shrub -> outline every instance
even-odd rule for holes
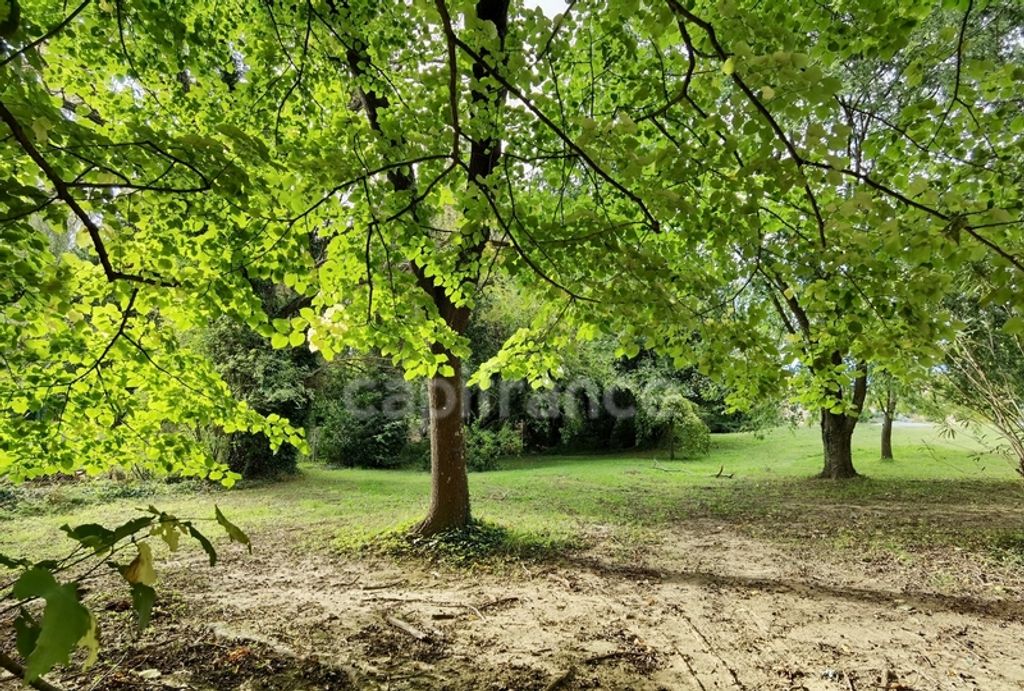
[[[520,432],[512,426],[503,426],[493,431],[479,426],[475,424],[467,425],[465,434],[466,460],[468,469],[474,471],[485,471],[497,469],[499,459],[503,457],[522,455],[523,444]]]
[[[275,452],[271,449],[269,441],[262,433],[236,432],[227,435],[222,445],[224,452],[223,458],[228,464],[232,471],[239,473],[245,478],[270,478],[294,473],[297,466],[297,450],[289,445],[282,445]]]
[[[277,414],[299,427],[305,424],[312,398],[312,390],[305,384],[315,367],[315,357],[305,347],[285,350],[274,350],[266,339],[245,325],[223,318],[212,323],[204,335],[204,348],[234,393],[262,415]],[[284,445],[275,452],[264,435],[241,432],[225,434],[207,429],[202,435],[211,453],[245,478],[270,477],[292,473],[296,470],[297,453],[294,447]]]
[[[690,458],[709,454],[711,443],[710,429],[697,414],[695,406],[691,403],[682,413],[669,423],[668,437],[667,441],[673,453],[685,458]]]
[[[411,400],[409,387],[396,372],[381,366],[365,376],[353,377],[339,367],[329,371],[313,406],[312,423],[315,428],[311,452],[314,460],[337,466],[375,468],[392,468],[407,464],[411,457],[406,451],[412,419],[402,403]]]
[[[404,420],[394,420],[381,415],[357,417],[339,407],[332,407],[332,412],[323,422],[318,435],[316,447],[316,459],[335,466],[374,468],[392,468],[403,464],[406,458],[403,452],[407,444],[408,430]]]
[[[697,407],[679,392],[671,389],[660,395],[641,402],[642,406],[637,419],[637,433],[638,441],[644,442],[649,446],[669,447],[671,457],[679,456],[685,458],[694,457],[707,454],[710,450],[710,430],[697,413]]]

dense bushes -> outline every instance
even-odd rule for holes
[[[389,468],[405,464],[410,460],[405,448],[410,444],[410,432],[416,421],[413,391],[397,374],[382,363],[365,372],[347,373],[340,367],[329,368],[317,393],[312,416],[311,455],[313,459],[332,465],[348,467]]]
[[[523,451],[523,442],[521,433],[511,425],[504,425],[492,430],[480,426],[476,424],[467,425],[465,438],[467,467],[473,471],[485,471],[497,468],[499,460],[504,457],[513,457],[521,455]]]
[[[637,431],[640,442],[647,446],[667,447],[672,458],[677,457],[689,458],[707,454],[710,450],[710,430],[697,413],[697,407],[679,391],[670,391],[644,402],[637,416]]]
[[[350,467],[383,468],[395,467],[402,464],[404,450],[408,442],[408,431],[404,422],[373,417],[361,419],[339,412],[328,418],[320,429],[316,442],[315,458],[331,465]]]
[[[301,428],[306,422],[312,400],[312,392],[308,381],[315,369],[316,357],[305,348],[274,350],[264,338],[243,324],[221,317],[204,332],[203,347],[233,392],[258,412],[265,415],[276,414]],[[212,453],[246,478],[271,477],[295,471],[297,456],[296,448],[284,444],[275,453],[264,435],[241,432],[226,434],[209,430],[203,434]]]

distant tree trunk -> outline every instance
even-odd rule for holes
[[[824,467],[819,477],[830,479],[845,479],[857,476],[852,460],[852,436],[856,423],[856,419],[844,414],[833,413],[823,408],[821,416],[821,428],[824,457]]]
[[[892,432],[893,420],[891,416],[887,411],[883,411],[883,418],[881,438],[881,456],[882,460],[893,460],[892,441]]]
[[[420,535],[429,535],[465,527],[470,521],[470,505],[465,453],[463,410],[463,387],[461,377],[461,361],[451,356],[448,363],[455,369],[452,376],[436,376],[429,380],[428,391],[430,420],[429,427],[431,454],[431,500],[427,515],[414,531]]]
[[[881,438],[881,458],[884,460],[891,460],[894,458],[892,448],[892,428],[896,410],[897,400],[891,381],[889,380],[886,393],[886,399],[882,409],[883,419]]]

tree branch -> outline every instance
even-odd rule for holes
[[[71,194],[68,185],[45,159],[28,137],[11,111],[0,100],[0,119],[5,122],[22,149],[35,163],[54,187],[56,197],[63,201],[86,228],[108,281],[124,280],[153,285],[169,287],[177,286],[178,282],[157,278],[151,278],[136,274],[122,272],[114,268],[102,239],[99,227],[88,213]]]

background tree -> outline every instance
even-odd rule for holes
[[[867,363],[896,368],[936,356],[935,341],[950,328],[933,308],[962,263],[990,252],[998,265],[992,280],[1002,299],[1013,300],[1000,285],[1017,285],[1020,273],[1020,174],[1004,146],[1016,137],[998,122],[1020,117],[1012,83],[1017,64],[1009,26],[1018,10],[1009,3],[941,8],[925,3],[903,5],[882,17],[865,6],[808,6],[792,19],[781,6],[742,2],[688,6],[673,1],[644,7],[634,20],[635,34],[609,26],[619,18],[610,11],[599,56],[633,57],[636,69],[597,69],[588,94],[607,113],[629,113],[631,140],[657,142],[651,149],[630,145],[639,158],[648,152],[666,177],[665,194],[687,217],[665,213],[687,232],[643,243],[665,261],[659,284],[672,290],[666,306],[653,299],[644,327],[622,324],[625,348],[657,347],[683,363],[703,356],[705,370],[732,375],[735,402],[751,401],[789,374],[793,357],[801,362],[795,380],[805,404],[822,409],[825,476],[846,477],[855,474],[846,446],[864,401]],[[757,329],[772,309],[793,331],[791,343],[779,348],[771,329]],[[770,289],[782,310],[747,296],[751,288]],[[607,148],[618,145],[613,128],[597,126],[595,140]],[[685,339],[688,320],[703,333],[698,342]],[[640,103],[618,103],[624,94],[638,94]],[[991,179],[998,191],[986,188],[982,179]]]
[[[210,361],[176,338],[222,315],[246,324],[280,348],[309,344],[328,358],[350,350],[381,353],[411,377],[432,381],[434,489],[423,533],[458,527],[470,520],[461,419],[461,367],[469,352],[465,331],[483,279],[491,270],[516,275],[543,305],[479,374],[481,384],[497,369],[538,381],[557,373],[557,352],[568,342],[610,337],[624,357],[648,348],[735,381],[732,396],[739,403],[786,378],[792,354],[802,358],[803,388],[851,421],[857,396],[838,397],[838,385],[855,387],[865,361],[891,365],[919,320],[890,314],[873,285],[899,285],[898,307],[919,315],[962,262],[990,257],[989,298],[1019,311],[1021,172],[1012,154],[1022,131],[1017,3],[898,3],[881,13],[872,4],[784,6],[760,2],[576,2],[560,19],[499,0],[452,3],[301,2],[284,7],[238,1],[134,6],[86,1],[69,9],[40,0],[20,4],[19,26],[8,29],[0,62],[0,167],[4,207],[3,352],[12,354],[0,382],[4,399],[0,470],[16,477],[120,463],[233,479],[181,431],[196,423],[264,433],[273,445],[302,439],[285,421],[265,417],[236,401]],[[775,307],[749,291],[766,289],[768,262],[816,324],[808,336],[782,348],[763,324]],[[269,317],[251,281],[287,286],[298,295],[292,317]],[[890,92],[884,100],[861,102],[866,64]],[[926,350],[937,332],[929,325],[911,343]],[[797,257],[783,245],[802,233]]]
[[[964,329],[947,345],[945,362],[938,380],[937,394],[948,404],[953,403],[955,416],[970,424],[992,426],[1004,441],[1006,454],[1017,464],[1019,472],[1024,476],[1024,343],[1012,323],[1007,309],[1000,305],[982,305],[970,299],[960,300],[958,312],[964,321]]]
[[[893,460],[892,437],[892,431],[898,405],[900,401],[898,383],[891,375],[883,371],[875,374],[875,382],[877,390],[878,409],[882,417],[880,440],[880,456],[882,460]]]

